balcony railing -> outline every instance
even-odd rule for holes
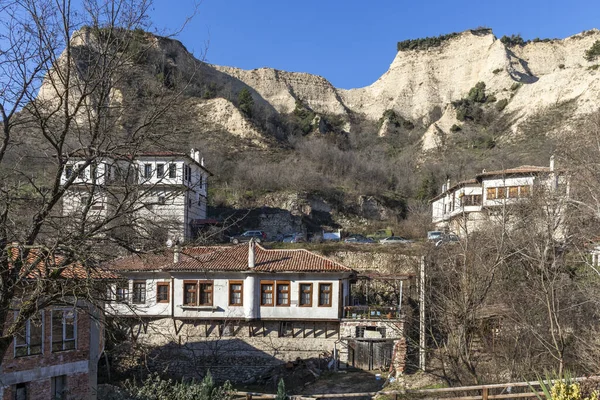
[[[400,314],[397,307],[391,306],[346,306],[344,309],[344,318],[351,319],[400,319]]]

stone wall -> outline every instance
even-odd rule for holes
[[[154,371],[167,372],[176,377],[181,377],[201,379],[208,369],[217,381],[248,382],[275,366],[299,359],[311,359],[322,360],[319,367],[325,370],[327,363],[324,358],[331,359],[336,348],[340,357],[340,364],[342,368],[346,365],[348,354],[339,338],[356,336],[356,326],[368,325],[387,327],[388,337],[399,337],[403,339],[403,328],[402,321],[389,321],[345,320],[341,322],[285,321],[256,321],[252,322],[238,321],[173,321],[170,317],[133,326],[133,331],[137,346],[145,349],[144,359],[150,369]],[[113,364],[121,362],[116,359]]]

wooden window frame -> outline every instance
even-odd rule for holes
[[[157,282],[157,288],[156,303],[169,303],[170,301],[170,283],[168,282]],[[159,294],[160,292],[160,288],[165,286],[167,287],[166,296],[167,296],[166,300],[160,300]]]
[[[157,163],[156,166],[156,170],[157,178],[164,178],[165,176],[165,163]]]
[[[177,164],[173,163],[169,163],[168,166],[168,175],[170,179],[176,179],[177,177]]]
[[[270,281],[265,280],[261,280],[260,283],[260,306],[265,307],[273,307],[275,304],[275,281],[270,280]],[[271,285],[272,289],[270,290],[272,303],[268,304],[264,304],[263,301],[263,285]]]
[[[497,187],[489,187],[487,188],[486,189],[486,199],[491,200],[495,200],[498,198]],[[492,194],[492,196],[489,195]]]
[[[332,307],[332,305],[333,283],[323,282],[319,282],[318,302],[318,306],[321,307]],[[322,287],[328,285],[330,289],[329,292],[329,298],[328,300],[329,304],[321,304],[321,301]]]
[[[230,280],[229,283],[229,306],[243,306],[243,292],[244,290],[243,281],[235,280]],[[239,292],[240,294],[240,302],[238,303],[233,303],[232,301],[233,297],[232,294]],[[232,289],[232,285],[240,285],[240,289],[239,291],[235,291]]]
[[[150,163],[146,163],[145,162],[143,172],[144,170],[143,177],[145,179],[151,179],[153,175],[152,164]]]
[[[531,191],[532,193],[531,186],[529,185],[523,185],[519,186],[519,197],[528,198],[526,197],[531,197]]]
[[[497,190],[497,198],[500,199],[506,199],[507,197],[508,192],[507,187],[498,187]]]
[[[214,285],[212,280],[199,280],[198,283],[198,294],[197,301],[199,306],[212,306],[214,302]],[[210,293],[210,302],[205,303],[201,303],[202,295],[203,291],[205,293]],[[211,289],[207,290],[202,290],[202,285],[209,285]]]
[[[13,338],[14,350],[14,358],[24,357],[43,354],[44,352],[45,328],[46,330],[45,321],[45,312],[41,312],[33,316],[25,321],[24,329],[22,332],[22,343],[20,343],[18,338],[19,334],[15,334]],[[32,343],[32,319],[37,318],[40,324],[41,342],[37,343]],[[18,312],[14,312],[14,318],[16,319],[18,315]],[[21,348],[26,351],[22,354],[17,354],[22,352]],[[33,349],[39,347],[39,351]]]
[[[301,307],[312,307],[313,303],[313,283],[306,283],[300,282],[298,288],[299,286],[299,293],[298,306]],[[304,292],[302,289],[303,284],[309,286],[309,303],[307,304],[302,304],[302,296]]]
[[[146,304],[147,296],[147,284],[146,280],[135,280],[132,282],[131,303],[134,304]],[[136,284],[139,285],[139,284],[143,284],[143,293],[141,293],[141,297],[139,301],[136,301],[135,296],[136,298]]]
[[[183,298],[182,305],[187,306],[197,306],[198,304],[198,295],[199,293],[198,288],[199,288],[197,280],[184,280],[183,283]],[[192,303],[186,303],[186,296],[187,292],[186,289],[186,285],[194,285],[195,287],[194,291],[195,293],[194,298],[194,302]]]
[[[519,196],[519,187],[517,186],[509,186],[508,189],[508,198],[518,198]]]
[[[274,301],[276,306],[281,307],[288,307],[290,306],[291,298],[291,286],[290,281],[276,281],[274,288],[275,294],[275,296]],[[287,301],[288,302],[279,304],[279,286],[282,285],[287,285]]]

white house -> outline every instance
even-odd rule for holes
[[[122,214],[127,214],[131,221],[131,225],[152,232],[158,232],[174,242],[194,239],[194,221],[206,219],[208,178],[212,175],[205,167],[198,150],[192,149],[189,154],[170,152],[149,152],[123,156],[87,157],[81,153],[68,156],[61,180],[62,184],[71,183],[63,199],[63,216],[84,215],[86,219],[103,218],[111,217],[118,207]]]
[[[306,320],[339,321],[343,315],[343,307],[349,305],[351,269],[306,250],[268,250],[253,242],[230,247],[197,247],[144,256],[128,256],[111,263],[111,269],[128,279],[112,289],[116,300],[127,300],[110,304],[111,312],[120,315],[147,317],[192,318],[206,320],[216,319],[257,320]]]
[[[552,158],[549,167],[533,166],[526,165],[510,169],[491,171],[484,171],[472,179],[460,182],[452,186],[449,181],[442,187],[442,193],[431,200],[432,210],[432,222],[437,230],[451,231],[463,236],[466,232],[480,229],[485,226],[489,220],[501,210],[509,206],[530,198],[539,189],[568,196],[568,182],[565,176],[555,169]]]
[[[270,366],[303,358],[318,358],[328,353],[342,365],[353,365],[371,369],[389,367],[391,363],[401,373],[404,364],[405,344],[402,319],[397,306],[375,309],[351,306],[351,285],[356,273],[350,268],[304,249],[270,250],[252,242],[233,246],[194,247],[120,258],[110,264],[109,269],[125,278],[111,288],[112,301],[106,305],[107,314],[118,316],[120,321],[129,320],[130,332],[135,339],[158,349],[156,363],[161,368],[190,377],[208,368],[215,377],[239,381],[249,378]],[[372,354],[385,355],[378,358]]]

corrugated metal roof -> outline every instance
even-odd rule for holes
[[[206,271],[249,271],[248,260],[249,244],[241,244],[236,246],[224,247],[196,247],[182,249],[178,263],[173,263],[173,249],[159,254],[125,257],[111,262],[111,269],[121,271]],[[261,272],[353,272],[350,268],[309,251],[303,249],[283,250],[273,250],[267,249],[256,243],[255,248],[255,265],[254,270]]]

